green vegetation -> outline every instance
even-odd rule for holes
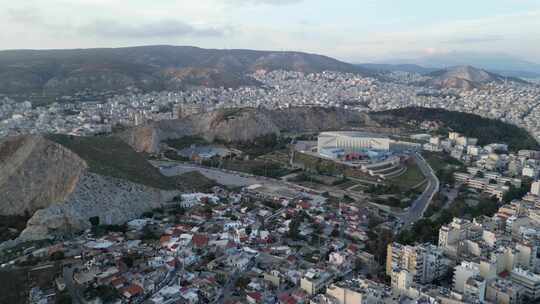
[[[447,201],[447,197],[440,194],[442,193],[438,192],[434,197],[432,201],[426,210],[424,216],[428,218],[431,217],[442,210]]]
[[[202,192],[210,192],[211,188],[218,185],[215,181],[208,178],[201,173],[197,171],[193,171],[191,172],[187,172],[180,175],[174,177],[174,180],[178,189],[187,191]]]
[[[457,159],[451,157],[445,153],[423,152],[423,156],[424,158],[435,172],[441,183],[442,184],[448,184],[452,185],[455,182],[453,174],[458,171],[465,171],[465,165]]]
[[[28,299],[26,296],[26,292],[28,288],[27,275],[27,270],[22,269],[18,268],[19,269],[0,270],[0,303],[25,303]]]
[[[209,143],[208,141],[203,138],[199,136],[184,136],[184,137],[177,139],[170,139],[164,142],[167,144],[167,145],[175,149],[180,150],[187,148],[193,145],[208,145]]]
[[[279,136],[275,134],[266,134],[268,135],[261,136],[251,141],[245,142],[237,142],[228,145],[242,151],[248,155],[256,157],[273,152],[277,150],[281,150],[286,149],[289,143],[289,139]]]
[[[189,157],[185,157],[178,154],[175,150],[169,149],[163,153],[166,158],[171,160],[185,162],[189,162],[191,159]]]
[[[12,215],[10,216],[0,215],[0,242],[16,238],[18,236],[19,232],[23,230],[26,226],[26,224],[30,217],[30,213],[25,215]]]
[[[365,190],[365,194],[366,193],[377,195],[397,194],[400,193],[400,188],[396,185],[370,185],[368,189]]]
[[[283,176],[289,174],[290,170],[277,163],[258,160],[242,160],[225,159],[221,160],[213,160],[203,161],[203,165],[210,167],[218,167],[229,170],[243,172],[255,175],[275,178]]]
[[[378,117],[383,120],[386,125],[397,126],[403,126],[405,122],[416,121],[423,121],[428,120],[441,122],[447,130],[452,130],[464,134],[465,136],[478,138],[480,146],[492,143],[507,143],[510,149],[515,151],[522,149],[540,149],[540,145],[526,130],[511,124],[503,122],[499,120],[484,118],[478,115],[459,112],[449,111],[442,109],[423,108],[415,107],[397,109],[375,113],[374,117]],[[388,115],[394,116],[389,119]]]
[[[93,287],[88,287],[84,292],[84,297],[89,300],[94,299],[99,297],[103,302],[104,303],[111,303],[116,301],[120,296],[117,290],[111,286],[109,285],[99,285],[101,286]]]
[[[334,162],[333,161],[320,158],[308,154],[296,152],[295,155],[294,162],[304,167],[305,170],[309,172],[314,172],[318,174],[327,175],[338,175],[342,174],[346,169],[344,165],[341,165]]]
[[[54,135],[48,135],[47,138],[64,146],[74,152],[87,162],[90,171],[99,174],[127,180],[136,183],[162,189],[175,189],[174,181],[162,175],[157,168],[153,167],[144,157],[136,152],[127,144],[115,137],[104,136],[84,137],[79,137],[56,134]]]
[[[518,188],[510,184],[509,186],[510,190],[503,196],[503,201],[507,203],[511,202],[511,201],[516,199],[520,199],[528,193],[532,183],[533,182],[531,178],[527,178],[522,180],[522,183],[520,188]]]
[[[304,172],[302,172],[292,179],[292,181],[297,182],[309,182],[316,183],[324,185],[332,186],[336,186],[344,184],[348,182],[348,180],[345,176],[338,178],[336,177],[319,175],[311,174]]]
[[[68,291],[66,290],[65,290],[56,295],[58,296],[57,297],[55,301],[56,304],[70,304],[73,302],[71,297]]]
[[[423,181],[426,179],[414,161],[411,160],[407,165],[407,168],[406,172],[399,176],[387,179],[388,181],[394,185],[398,186],[402,191],[405,191],[419,185]]]
[[[478,203],[474,206],[465,203],[468,197],[466,193],[460,193],[460,194],[448,209],[443,209],[435,220],[424,218],[416,222],[410,230],[404,231],[397,236],[397,241],[403,244],[412,244],[416,242],[429,242],[436,243],[440,227],[451,222],[454,217],[462,217],[470,219],[481,216],[491,216],[496,213],[500,205],[496,199],[484,196],[477,197]]]

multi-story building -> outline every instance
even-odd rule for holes
[[[536,181],[532,183],[531,188],[531,194],[538,196],[540,196],[540,181]]]
[[[522,287],[516,284],[513,284],[510,280],[500,279],[498,278],[491,281],[488,285],[486,289],[486,300],[498,304],[520,304],[524,295],[524,291]]]
[[[358,279],[354,280],[346,281],[330,285],[326,291],[326,295],[334,299],[336,304],[380,304],[385,303],[384,300],[386,298],[384,286],[375,282],[363,279]]]
[[[466,303],[481,303],[485,301],[486,285],[486,279],[478,275],[476,275],[467,279],[464,285],[463,292],[463,298]]]
[[[470,174],[466,173],[456,172],[453,177],[458,181],[463,183],[471,188],[480,190],[485,193],[489,194],[496,197],[501,201],[505,193],[509,191],[510,187],[506,185],[507,181],[512,183],[514,179],[510,180],[506,180],[505,178],[492,179],[484,177],[476,177]]]
[[[519,267],[512,270],[511,275],[511,280],[513,283],[522,287],[524,295],[530,300],[535,301],[540,299],[540,275],[534,273]]]
[[[310,269],[312,270],[307,271],[305,275],[301,279],[300,283],[300,287],[310,295],[314,295],[322,290],[330,284],[333,277],[332,273],[314,269]]]
[[[540,252],[538,240],[532,240],[530,241],[524,241],[516,243],[515,247],[517,251],[517,260],[516,264],[523,268],[528,270],[535,271],[539,265],[539,259],[538,257]]]
[[[460,293],[464,293],[465,284],[469,278],[474,277],[480,275],[480,265],[473,262],[463,261],[462,263],[454,268],[453,286],[454,290]]]
[[[457,257],[461,253],[462,249],[462,243],[464,240],[477,237],[473,229],[473,223],[467,220],[459,218],[454,218],[452,222],[447,225],[442,226],[439,230],[438,246],[443,249],[446,254],[453,257]]]
[[[393,242],[387,246],[387,258],[386,271],[387,275],[392,276],[393,273],[402,269],[409,271],[413,277],[413,281],[422,284],[430,282],[444,275],[448,270],[449,260],[443,256],[443,251],[436,246],[428,243],[414,246],[408,246]]]

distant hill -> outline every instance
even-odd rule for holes
[[[271,70],[279,69],[306,72],[320,72],[325,70],[362,73],[369,73],[362,68],[324,56],[297,52],[282,52],[243,50],[236,49],[230,50],[206,49],[187,46],[171,46],[161,45],[121,48],[54,50],[18,50],[0,51],[0,94],[13,94],[34,93],[50,95],[66,95],[87,89],[95,91],[120,90],[133,86],[149,90],[175,89],[193,85],[236,87],[242,85],[257,85],[256,81],[245,75],[260,69]]]
[[[399,59],[389,60],[384,63],[400,64],[414,64],[429,68],[442,69],[449,67],[471,65],[491,72],[510,77],[529,78],[540,78],[540,64],[532,62],[504,54],[469,52],[452,52],[448,53],[434,54],[417,58],[409,59]]]
[[[469,89],[478,88],[485,84],[492,82],[504,82],[506,78],[500,75],[470,66],[458,66],[436,71],[426,75],[434,78],[428,82],[430,85],[443,88],[450,88]],[[515,78],[511,79],[520,82],[524,82],[523,80]]]
[[[366,63],[361,64],[357,64],[357,66],[376,72],[384,72],[399,71],[411,73],[417,73],[422,75],[431,73],[438,70],[437,68],[433,68],[425,67],[419,65],[413,64],[386,64]]]

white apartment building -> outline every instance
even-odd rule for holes
[[[393,273],[402,269],[409,271],[413,277],[413,281],[417,283],[423,284],[431,282],[447,273],[449,265],[449,260],[444,257],[443,250],[434,245],[428,243],[415,246],[402,245],[395,242],[387,246],[387,256],[386,271],[387,275],[392,276]]]
[[[485,301],[486,285],[487,280],[480,276],[476,275],[476,276],[468,278],[464,285],[463,298],[467,303],[476,303]]]
[[[531,194],[538,196],[540,196],[540,180],[532,183],[531,188]]]
[[[514,268],[511,273],[511,281],[515,284],[521,286],[523,289],[524,295],[530,300],[535,301],[540,299],[540,275],[524,269],[520,268]]]
[[[454,290],[462,294],[463,294],[466,282],[470,278],[475,276],[480,275],[480,266],[478,263],[463,261],[462,263],[454,268],[453,286]]]

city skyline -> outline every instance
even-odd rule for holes
[[[326,55],[350,62],[368,62],[415,58],[425,56],[469,53],[482,54],[500,54],[540,63],[540,4],[534,1],[522,0],[499,0],[496,4],[483,0],[473,2],[461,0],[450,3],[434,3],[422,0],[392,3],[396,1],[340,1],[339,5],[319,0],[209,0],[176,2],[167,0],[154,3],[143,1],[120,1],[86,0],[72,1],[58,0],[48,1],[33,0],[20,3],[4,1],[1,24],[4,29],[1,35],[0,49],[31,49],[109,47],[158,44],[191,45],[209,48],[234,48],[301,51]]]

